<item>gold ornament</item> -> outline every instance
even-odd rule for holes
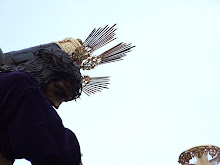
[[[96,66],[107,63],[114,62],[122,60],[123,57],[126,56],[126,53],[130,52],[133,47],[131,44],[121,43],[104,52],[99,55],[93,55],[93,52],[116,39],[115,36],[115,31],[118,30],[114,28],[116,24],[111,27],[107,25],[103,28],[93,29],[93,30],[84,42],[83,42],[79,39],[67,38],[62,41],[55,42],[60,48],[71,55],[73,62],[76,62],[80,69],[86,70],[90,70],[95,68]],[[107,88],[108,80],[109,82],[109,78],[108,76],[102,77],[95,77],[83,76],[82,82],[83,86],[83,92],[89,95],[96,93],[97,91],[101,91],[102,89]]]
[[[198,162],[195,164],[201,164],[208,165],[215,161],[215,162],[219,163],[220,159],[220,148],[216,146],[210,145],[203,145],[205,146],[200,146],[194,147],[185,151],[180,154],[178,162],[183,165],[188,165],[191,159],[195,157],[195,159],[196,157]],[[208,154],[213,158],[210,160],[208,160]]]

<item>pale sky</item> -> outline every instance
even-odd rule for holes
[[[219,76],[220,68],[220,29],[220,1],[214,0],[137,0],[104,1],[98,0],[89,1],[59,0],[18,0],[0,0],[0,18],[1,22],[0,41],[0,47],[4,53],[11,51],[61,40],[67,37],[80,38],[84,41],[93,28],[103,27],[107,24],[112,25],[117,23],[117,35],[118,39],[102,49],[97,51],[97,54],[121,42],[132,43],[137,47],[122,61],[97,67],[94,71],[87,72],[92,76],[111,76],[110,89],[89,97],[84,94],[77,101],[63,104],[58,111],[65,126],[71,129],[77,136],[81,146],[83,165],[163,165],[178,165],[178,157],[186,149],[199,145],[211,144],[220,146],[220,136],[218,132],[220,110],[220,80]],[[15,165],[26,165],[31,164],[24,160],[15,161]]]

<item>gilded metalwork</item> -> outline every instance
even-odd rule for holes
[[[84,75],[82,78],[82,87],[84,87],[88,84],[89,84],[91,79],[88,75]]]
[[[61,41],[55,42],[60,48],[71,55],[72,54],[76,52],[76,49],[80,48],[82,46],[78,40],[71,38],[67,38]]]
[[[62,40],[64,41],[55,42],[60,48],[71,55],[73,62],[76,62],[79,67],[84,70],[89,70],[93,69],[98,65],[101,63],[101,58],[102,57],[92,56],[91,55],[92,48],[88,48],[84,46],[78,41],[79,39],[68,38],[66,39]]]
[[[200,146],[194,147],[188,150],[187,150],[180,154],[178,162],[183,165],[188,164],[189,164],[189,162],[192,158],[196,157],[201,158],[203,154],[208,155],[209,153],[214,160],[215,158],[218,163],[220,160],[220,148],[216,146],[208,145],[206,146]]]
[[[108,87],[107,87],[109,83],[109,78],[108,76],[104,77],[95,77],[83,76],[82,83],[83,88],[82,88],[84,93],[88,95],[89,97],[91,94],[95,94],[96,92],[100,92],[104,89],[108,89]]]
[[[86,39],[83,43],[80,39],[67,38],[62,41],[56,42],[55,43],[63,50],[71,55],[73,62],[76,62],[80,69],[86,70],[90,70],[101,64],[103,64],[117,61],[122,60],[122,57],[126,56],[126,53],[130,52],[133,47],[131,44],[121,43],[106,51],[98,56],[92,55],[93,52],[116,39],[115,36],[115,31],[117,30],[115,27],[116,24],[110,27],[108,25],[103,28],[94,29]],[[83,92],[89,95],[96,92],[96,91],[100,91],[104,88],[106,88],[107,83],[105,82],[109,81],[108,77],[95,77],[91,78],[88,76],[83,76],[82,80],[83,88]]]
[[[93,56],[88,58],[84,61],[83,61],[80,67],[81,68],[84,70],[89,70],[93,69],[101,63],[102,59],[101,57],[97,56]]]

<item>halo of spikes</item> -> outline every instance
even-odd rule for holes
[[[91,53],[100,48],[116,39],[115,34],[116,36],[115,31],[118,29],[114,28],[116,25],[115,23],[114,25],[110,27],[107,25],[103,28],[99,27],[98,29],[94,28],[93,30],[83,43],[83,47],[84,45],[87,49],[87,51]]]
[[[126,53],[130,52],[133,47],[135,47],[130,44],[122,43],[121,43],[117,45],[101,54],[97,56],[91,56],[87,58],[87,59],[83,61],[79,67],[84,70],[88,70],[93,69],[97,66],[101,64],[105,64],[107,63],[114,62],[122,60],[123,57],[126,56]]]
[[[95,68],[97,66],[103,64],[119,61],[123,59],[126,55],[133,48],[132,44],[127,44],[122,42],[113,47],[99,55],[93,55],[93,52],[98,49],[115,40],[116,39],[115,35],[116,35],[115,31],[118,30],[115,28],[116,24],[112,26],[106,25],[104,28],[100,27],[97,30],[96,28],[92,30],[92,31],[83,43],[80,39],[74,40],[76,39],[68,38],[62,41],[56,43],[60,48],[67,52],[72,56],[73,62],[76,62],[80,69],[86,70],[90,70]],[[108,89],[107,85],[109,84],[109,80],[110,80],[108,76],[102,77],[95,77],[83,76],[82,81],[83,86],[82,91],[89,96],[96,93],[96,92],[100,92],[104,89]]]
[[[86,95],[90,96],[91,94],[95,94],[96,92],[100,92],[104,89],[109,89],[107,85],[108,85],[110,80],[109,77],[110,76],[102,77],[90,77],[86,75],[87,76],[83,76],[82,83],[83,91]]]

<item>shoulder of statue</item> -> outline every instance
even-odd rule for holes
[[[5,73],[5,77],[7,77],[9,83],[16,85],[18,88],[18,86],[23,87],[34,86],[38,86],[38,82],[37,82],[36,78],[29,73],[21,70],[15,71],[10,71],[6,70],[1,73]]]

